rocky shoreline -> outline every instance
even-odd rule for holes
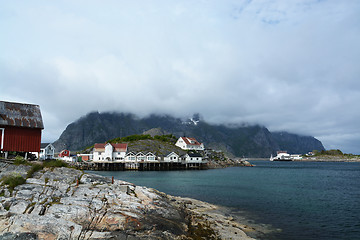
[[[65,167],[41,169],[28,175],[32,168],[26,165],[16,165],[0,162],[0,177],[2,181],[0,188],[0,239],[254,239],[248,235],[256,236],[257,229],[241,223],[215,205],[193,199],[171,196],[153,189],[135,185],[124,181],[111,179],[93,174],[86,174],[79,170]],[[13,187],[5,183],[5,179],[10,176],[19,179],[26,179],[23,183]]]

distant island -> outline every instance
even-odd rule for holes
[[[351,154],[343,153],[341,150],[337,149],[333,149],[331,150],[321,150],[323,151],[314,150],[312,155],[304,155],[302,161],[347,161],[351,162],[360,161],[360,155]]]
[[[301,155],[299,154],[290,154],[285,151],[278,151],[276,156],[271,156],[269,160],[272,161],[316,161],[323,162],[338,161],[336,162],[343,161],[350,161],[354,162],[356,161],[360,161],[360,155],[348,154],[344,154],[341,150],[337,149],[336,150],[332,149],[333,150],[323,150],[321,151],[315,150],[306,154]]]

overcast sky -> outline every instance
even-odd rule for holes
[[[141,116],[153,113],[170,114],[177,117],[189,116],[198,111],[208,123],[251,123],[264,125],[271,131],[282,130],[315,137],[322,141],[326,149],[340,149],[345,152],[360,154],[360,0],[284,0],[280,1],[264,0],[255,1],[245,0],[184,0],[100,1],[84,0],[54,1],[0,0],[0,100],[30,103],[40,105],[44,122],[43,141],[51,142],[57,140],[68,124],[92,111],[108,111],[131,112]]]

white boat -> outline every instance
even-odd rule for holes
[[[293,161],[294,159],[295,158],[291,155],[286,152],[288,151],[277,151],[277,154],[274,158],[271,154],[270,161]]]

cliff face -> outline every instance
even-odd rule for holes
[[[157,115],[152,115],[141,119],[131,114],[117,113],[103,113],[93,112],[68,125],[58,140],[53,143],[58,151],[64,149],[77,150],[81,150],[98,142],[103,142],[118,137],[123,137],[135,134],[141,134],[151,129],[156,128],[160,129],[165,132],[173,134],[177,137],[184,136],[189,136],[194,137],[205,144],[206,147],[224,151],[231,155],[239,157],[267,157],[279,150],[286,150],[291,153],[306,153],[313,150],[324,150],[322,143],[318,140],[309,136],[301,136],[284,132],[280,133],[270,133],[266,127],[256,125],[252,126],[235,126],[215,125],[209,124],[196,118],[186,121],[166,115],[161,116]]]

